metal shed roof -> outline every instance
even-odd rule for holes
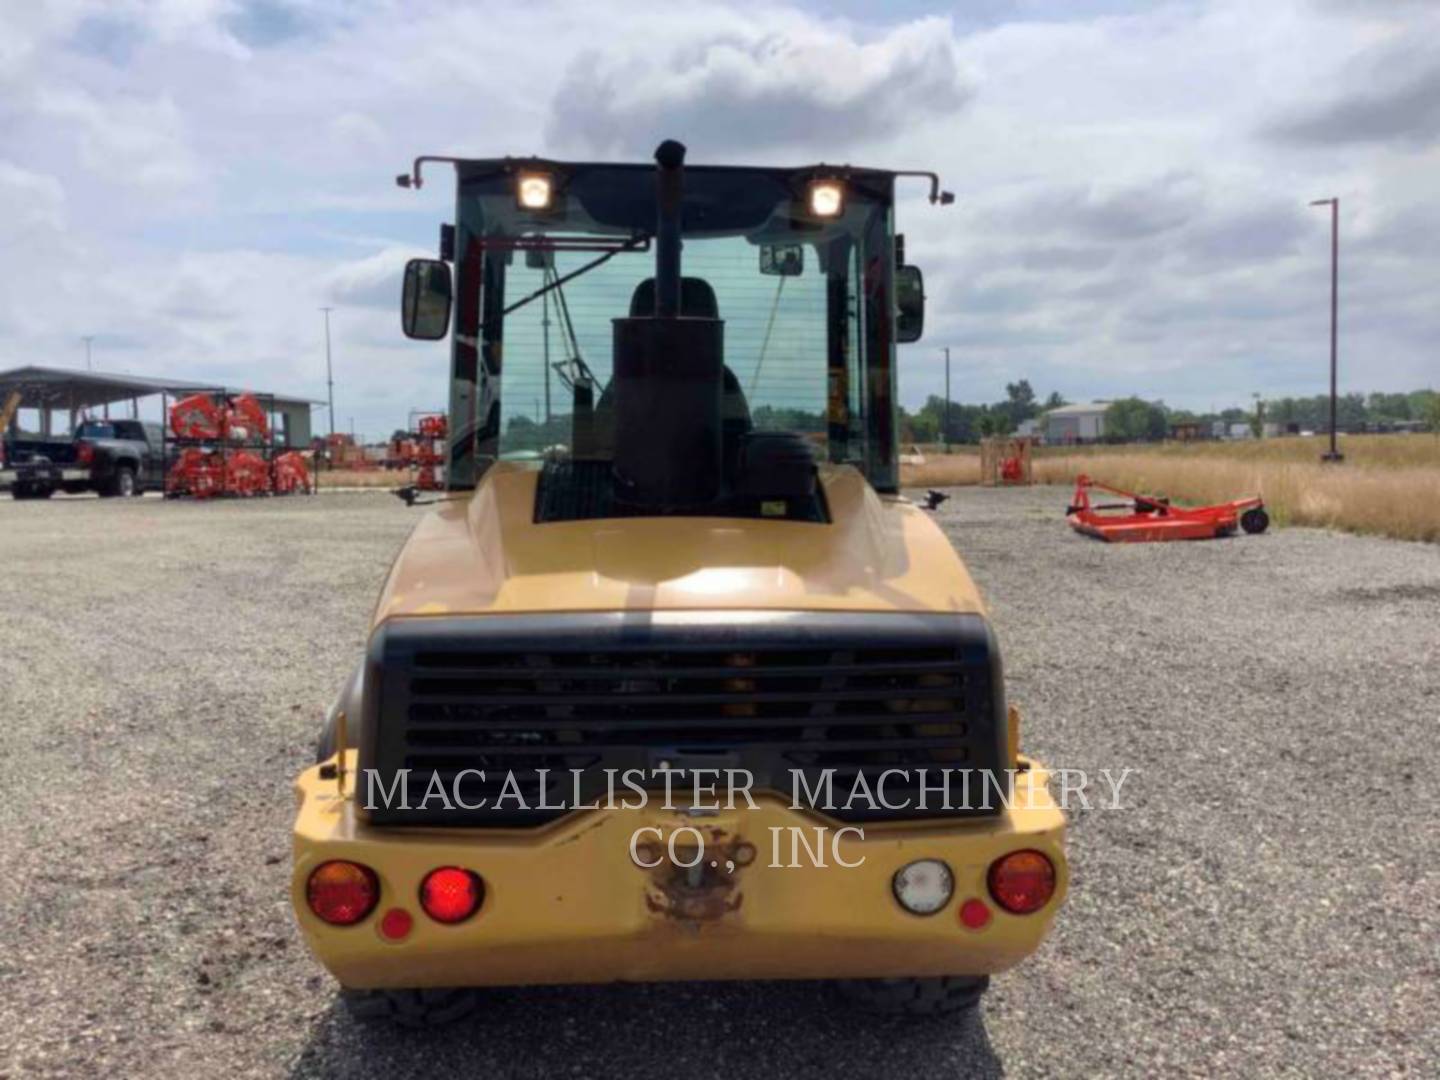
[[[1103,414],[1108,410],[1110,402],[1092,402],[1091,403],[1073,404],[1062,406],[1044,411],[1044,416],[1069,416]]]
[[[77,408],[98,406],[161,393],[179,394],[206,391],[223,391],[227,393],[252,393],[273,399],[276,404],[315,406],[323,403],[313,399],[253,390],[219,383],[140,376],[111,372],[87,371],[36,366],[25,366],[0,372],[0,402],[13,390],[21,392],[21,408]]]

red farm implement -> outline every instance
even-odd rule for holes
[[[273,490],[275,494],[283,495],[299,493],[312,493],[314,489],[309,468],[302,454],[296,451],[289,451],[280,454],[272,460]]]
[[[1260,497],[1254,496],[1210,506],[1182,507],[1171,504],[1168,499],[1139,495],[1096,482],[1083,474],[1078,479],[1072,505],[1067,508],[1067,521],[1079,532],[1110,542],[1139,542],[1210,539],[1233,534],[1238,527],[1249,533],[1262,533],[1268,527],[1269,519]],[[1124,502],[1097,504],[1091,502],[1092,489],[1121,497]]]

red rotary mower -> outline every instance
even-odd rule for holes
[[[1079,532],[1110,542],[1135,542],[1210,539],[1233,534],[1238,527],[1251,534],[1263,533],[1268,526],[1269,518],[1259,495],[1201,508],[1173,506],[1168,499],[1139,495],[1096,482],[1080,474],[1072,503],[1067,509],[1067,521]],[[1120,503],[1094,504],[1089,497],[1092,490],[1107,492],[1126,500]]]

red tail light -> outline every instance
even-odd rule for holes
[[[93,463],[95,452],[94,445],[83,441],[77,444],[76,456],[78,464],[87,465]]]
[[[374,872],[368,868],[352,862],[335,860],[324,863],[312,871],[307,886],[307,897],[310,908],[317,917],[332,925],[352,925],[362,920],[374,909],[379,898],[380,888]]]
[[[454,867],[446,867],[432,871],[422,882],[420,897],[422,906],[431,918],[442,923],[452,924],[461,922],[473,915],[480,905],[484,894],[483,887],[478,876],[467,870]]]
[[[1028,914],[1040,910],[1053,896],[1055,888],[1055,868],[1047,856],[1036,850],[1023,850],[1005,855],[991,864],[988,874],[988,888],[993,898],[1003,909],[1014,914]]]

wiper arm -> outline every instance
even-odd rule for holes
[[[502,316],[507,316],[526,305],[601,265],[620,253],[632,252],[649,243],[651,238],[649,234],[638,234],[625,241],[619,246],[604,253],[595,259],[567,274],[556,278],[503,310]]]

